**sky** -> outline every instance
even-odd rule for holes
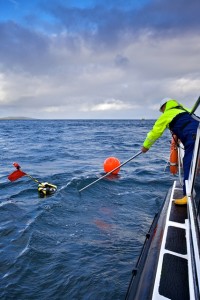
[[[144,118],[153,119],[159,116],[159,102],[166,97],[176,99],[190,109],[200,95],[200,0],[72,0],[0,0],[0,118],[10,116],[20,116],[47,119],[137,119]]]

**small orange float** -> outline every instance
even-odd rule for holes
[[[170,160],[170,171],[173,175],[177,174],[178,170],[178,148],[177,143],[178,139],[176,135],[173,135],[172,137],[170,149],[170,157],[169,162]]]
[[[104,162],[103,167],[104,167],[104,171],[107,173],[112,171],[114,169],[120,166],[120,161],[115,157],[111,157],[107,158]],[[118,174],[120,170],[120,168],[118,168],[118,169],[111,173],[114,174]]]

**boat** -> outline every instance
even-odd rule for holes
[[[178,147],[178,162],[179,169],[177,178],[168,191],[159,212],[155,216],[146,238],[136,265],[133,269],[125,299],[128,300],[162,300],[166,299],[177,300],[200,300],[200,126],[199,124],[190,170],[190,174],[186,183],[187,205],[179,206],[174,204],[174,200],[183,197],[182,188],[182,161],[184,153],[183,147]]]

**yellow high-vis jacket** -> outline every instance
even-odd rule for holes
[[[145,140],[143,144],[144,147],[148,149],[154,144],[157,139],[161,137],[166,128],[170,128],[169,127],[170,122],[174,119],[175,116],[186,111],[190,111],[175,100],[171,100],[166,103],[166,107],[164,112],[157,120],[154,125],[152,129],[147,135]],[[183,109],[180,108],[183,107]]]

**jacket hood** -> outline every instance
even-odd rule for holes
[[[176,100],[169,100],[166,104],[165,111],[180,105]]]

